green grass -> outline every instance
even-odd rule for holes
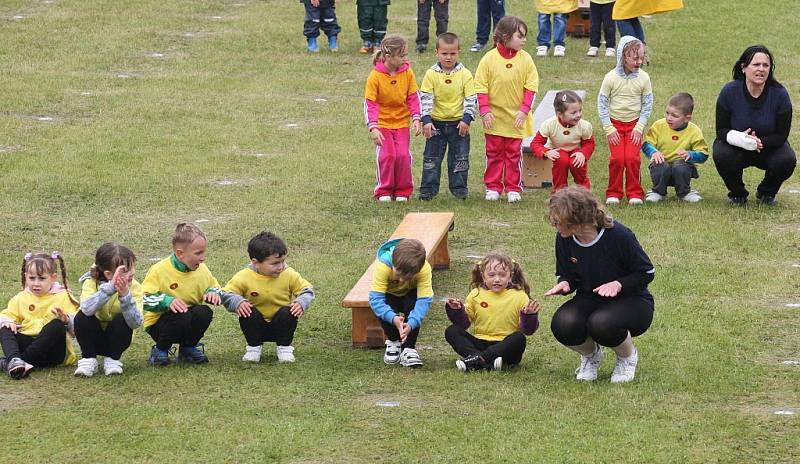
[[[295,338],[297,364],[278,367],[270,345],[266,361],[251,367],[239,362],[245,345],[234,316],[219,310],[204,340],[212,363],[198,367],[149,368],[144,361],[152,341],[140,330],[125,357],[124,377],[75,379],[67,367],[37,372],[22,383],[0,378],[0,461],[5,462],[441,462],[798,462],[800,418],[773,414],[778,409],[800,410],[799,370],[780,361],[800,358],[797,342],[798,310],[783,305],[798,301],[800,198],[797,174],[784,185],[777,208],[730,209],[712,160],[700,167],[701,178],[694,183],[706,200],[696,206],[669,202],[637,209],[620,207],[612,213],[634,230],[656,266],[656,317],[650,330],[636,341],[641,354],[636,382],[622,386],[610,385],[611,358],[603,365],[600,381],[587,385],[573,381],[577,356],[553,340],[548,321],[563,299],[543,299],[542,328],[531,338],[521,367],[506,373],[463,376],[452,367],[456,357],[442,337],[447,321],[440,304],[431,309],[419,340],[425,367],[417,372],[383,366],[380,351],[351,349],[349,313],[338,303],[368,265],[375,250],[408,211],[455,211],[456,227],[450,238],[451,270],[434,274],[436,296],[465,296],[473,254],[502,249],[522,264],[535,294],[540,296],[554,281],[553,230],[544,220],[546,191],[527,192],[521,205],[489,204],[481,200],[482,131],[473,126],[471,199],[460,203],[444,193],[430,203],[380,205],[371,200],[375,159],[361,116],[362,92],[371,61],[355,52],[359,44],[353,2],[340,2],[341,53],[308,56],[302,34],[302,6],[293,0],[188,1],[5,1],[0,4],[0,212],[0,305],[17,293],[21,256],[29,249],[59,249],[66,256],[72,287],[90,265],[95,250],[105,239],[125,243],[138,254],[140,279],[153,260],[168,255],[170,234],[176,222],[200,220],[210,239],[208,266],[224,282],[246,263],[246,242],[264,228],[282,235],[290,249],[290,263],[315,285],[318,296]],[[697,99],[694,120],[713,141],[715,99],[743,48],[764,42],[776,56],[777,74],[796,102],[800,102],[800,33],[787,25],[798,15],[795,3],[758,0],[743,7],[734,1],[689,2],[685,10],[644,20],[653,62],[649,69],[656,96],[656,119],[671,93],[688,90]],[[587,89],[586,115],[600,136],[593,100],[611,60],[585,58],[586,39],[569,39],[566,59],[537,59],[542,91],[566,87]],[[472,43],[475,21],[473,0],[452,0],[450,24],[465,49]],[[396,0],[390,8],[390,31],[414,38],[414,2]],[[607,181],[607,146],[601,141],[589,169],[595,192],[601,193]],[[530,26],[528,50],[534,48],[536,25],[532,1],[508,0],[507,12],[523,16]],[[419,80],[434,58],[429,54],[411,57]],[[412,142],[418,181],[423,140]],[[480,56],[464,51],[462,60],[473,71]],[[748,170],[746,184],[754,187],[762,172]],[[382,399],[401,402],[395,409],[375,406]],[[800,148],[796,130],[790,142]]]

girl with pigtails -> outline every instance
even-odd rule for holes
[[[73,318],[78,308],[78,303],[69,291],[65,263],[59,252],[55,251],[51,253],[28,253],[24,256],[21,272],[22,291],[10,299],[6,308],[0,312],[0,342],[5,356],[0,359],[0,370],[6,371],[11,378],[18,379],[27,376],[32,369],[75,363],[75,354],[68,336],[73,332]],[[62,281],[58,282],[57,267],[60,268]]]
[[[540,307],[538,301],[530,298],[530,289],[520,265],[503,253],[491,253],[478,262],[472,271],[471,291],[464,302],[454,298],[448,298],[445,305],[448,317],[453,324],[445,330],[446,340],[462,358],[456,361],[456,368],[461,371],[484,370],[501,370],[503,366],[519,364],[526,347],[526,336],[532,335],[539,326],[538,314]],[[473,329],[471,335],[467,330],[471,325]]]

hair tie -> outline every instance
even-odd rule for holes
[[[54,250],[51,254],[51,258],[54,260],[56,260],[60,258],[60,256],[59,252]]]
[[[567,94],[563,92],[561,100],[562,102],[566,102],[567,98]]]
[[[32,254],[31,252],[27,252],[24,256],[24,261],[28,261],[32,258]]]

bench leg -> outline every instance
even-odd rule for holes
[[[369,307],[357,307],[352,309],[352,347],[367,348],[384,347],[384,333],[379,321]]]
[[[450,263],[449,251],[448,244],[448,234],[446,234],[435,250],[432,256],[432,260],[431,265],[434,269],[440,270],[445,269],[449,269]]]

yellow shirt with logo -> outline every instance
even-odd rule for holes
[[[482,288],[475,288],[468,295],[464,304],[465,310],[472,325],[473,335],[477,338],[488,341],[501,341],[514,332],[519,330],[520,320],[520,311],[527,305],[529,298],[523,290],[506,289],[499,293]]]
[[[121,313],[121,308],[118,293],[114,293],[109,299],[94,315],[100,323],[104,330],[114,318]],[[92,278],[88,278],[82,283],[81,301],[82,301],[100,291],[98,281]],[[143,295],[142,286],[137,280],[133,279],[129,290],[140,313],[143,311]]]
[[[590,139],[593,135],[593,129],[591,123],[582,118],[575,126],[568,128],[561,124],[557,116],[553,116],[542,123],[539,128],[539,133],[548,140],[545,147],[552,148],[561,149],[569,151],[579,148],[583,140]]]
[[[393,275],[393,268],[382,262],[376,259],[372,282],[371,291],[390,294],[401,297],[413,289],[417,289],[417,298],[433,297],[432,280],[432,266],[426,261],[419,273],[407,281],[401,282],[395,279]]]
[[[680,131],[676,131],[670,128],[665,119],[663,118],[653,123],[647,133],[645,142],[649,143],[655,147],[664,157],[667,162],[671,163],[681,158],[676,152],[680,150],[691,151],[699,151],[704,153],[708,153],[709,149],[708,145],[704,138],[702,131],[698,126],[689,121],[686,128]]]
[[[287,267],[277,278],[261,274],[250,268],[245,268],[233,276],[224,287],[223,291],[234,293],[246,298],[263,316],[265,320],[271,321],[277,311],[282,307],[291,305],[293,299],[305,289],[313,286],[291,267]]]
[[[420,91],[434,95],[434,103],[431,118],[438,121],[460,121],[464,114],[464,99],[475,94],[473,75],[466,67],[461,66],[458,70],[449,73],[428,68],[424,76]]]
[[[188,306],[202,304],[205,292],[210,288],[218,288],[219,284],[206,265],[202,262],[195,271],[183,272],[176,269],[171,262],[171,257],[167,257],[154,265],[149,269],[142,284],[143,295],[162,293],[180,299]],[[161,313],[149,311],[144,311],[144,328],[150,327],[160,319]]]

